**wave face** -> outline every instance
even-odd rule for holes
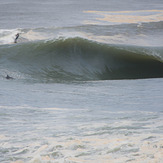
[[[163,77],[163,57],[162,59],[163,47],[144,47],[121,45],[111,45],[95,42],[77,37],[75,38],[66,38],[68,39],[61,38],[56,40],[42,41],[30,42],[26,43],[2,45],[0,47],[0,62],[1,76],[8,74],[16,78],[22,78],[43,81],[41,82],[46,82],[53,81],[51,82],[72,81],[99,80],[120,79],[133,79],[152,78],[156,78]]]

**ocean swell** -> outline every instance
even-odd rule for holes
[[[22,43],[16,44],[0,45],[0,62],[1,76],[10,73],[14,78],[16,73],[19,73],[25,76],[29,79],[42,81],[46,82],[51,81],[69,81],[98,80],[121,79],[131,79],[150,78],[154,78],[163,77],[163,61],[162,57],[163,47],[142,47],[138,46],[118,45],[110,45],[92,41],[77,37],[75,38],[60,38],[56,40],[40,41]]]

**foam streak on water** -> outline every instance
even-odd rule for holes
[[[6,82],[1,82],[2,88],[0,92],[1,96],[0,119],[0,162],[29,162],[33,163],[38,162],[77,162],[126,162],[130,161],[134,163],[144,161],[161,163],[163,149],[162,134],[162,109],[163,105],[162,100],[163,97],[160,91],[163,87],[162,83],[160,79],[150,79],[146,80],[130,80],[119,81],[88,82],[65,84],[33,84],[26,83],[22,84],[10,81]]]
[[[1,138],[0,144],[1,148],[0,147],[1,162],[9,161],[12,162],[49,162],[47,161],[56,162],[108,162],[108,160],[112,162],[143,162],[145,157],[146,162],[162,162],[163,143],[160,129],[162,128],[162,114],[160,114],[149,112],[136,112],[132,111],[128,112],[117,112],[101,111],[98,116],[93,110],[86,109],[82,110],[81,109],[73,110],[57,108],[31,108],[25,107],[21,108],[0,106],[5,111],[3,116],[1,112],[1,126],[5,127],[1,132],[0,138]],[[4,119],[8,119],[7,124],[4,124]],[[92,112],[94,116],[91,116]],[[11,109],[12,111],[12,117],[11,114]]]

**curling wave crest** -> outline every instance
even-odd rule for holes
[[[96,80],[124,79],[156,78],[163,77],[163,57],[162,59],[163,47],[146,47],[123,45],[106,44],[92,41],[78,37],[75,38],[60,38],[56,40],[41,41],[29,42],[17,44],[1,45],[0,48],[0,62],[1,76],[7,73],[11,74],[14,78],[20,74],[22,74],[18,76],[25,76],[26,79],[30,79],[45,82],[75,81]]]

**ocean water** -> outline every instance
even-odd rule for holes
[[[163,156],[163,45],[163,0],[103,0],[99,1],[95,0],[84,1],[74,0],[62,0],[58,1],[52,0],[6,0],[4,1],[0,0],[0,162],[5,163],[110,163],[163,163]],[[16,43],[14,43],[15,36],[18,32],[20,35]],[[5,78],[8,74],[12,79]]]

